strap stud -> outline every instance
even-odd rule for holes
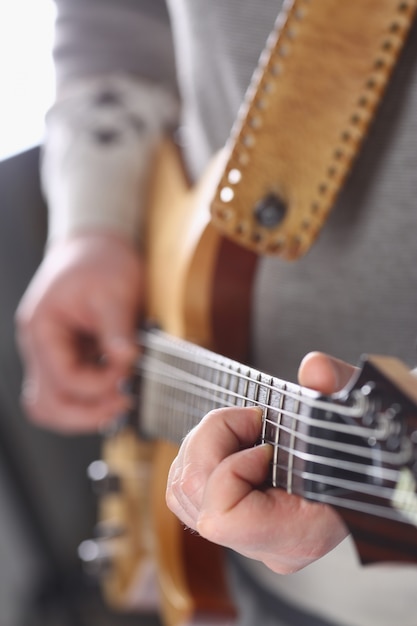
[[[287,207],[277,195],[271,193],[267,195],[255,205],[254,214],[256,219],[260,225],[266,228],[273,228],[282,221],[286,213]]]

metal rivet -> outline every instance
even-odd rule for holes
[[[285,243],[284,239],[281,238],[268,244],[267,248],[269,252],[274,253],[278,252],[284,248]]]
[[[270,82],[265,82],[262,86],[263,91],[266,93],[272,93],[274,89],[274,85]]]
[[[258,109],[262,110],[266,108],[267,104],[266,101],[262,98],[258,98],[260,99],[256,100],[255,105]]]
[[[220,192],[220,198],[223,202],[227,203],[232,201],[234,197],[234,192],[232,188],[228,187],[223,187]]]
[[[262,234],[258,232],[253,232],[251,238],[253,243],[256,244],[257,244],[261,243],[262,239],[263,239]]]
[[[282,72],[282,68],[281,64],[277,63],[273,63],[270,67],[270,71],[273,76],[279,76]]]
[[[245,152],[241,152],[238,156],[237,158],[240,165],[244,166],[248,165],[249,161],[249,155]]]
[[[232,184],[237,184],[241,181],[242,177],[241,171],[236,168],[232,168],[234,169],[231,169],[228,175],[228,181]]]
[[[262,121],[260,117],[258,116],[252,116],[249,121],[249,125],[254,129],[259,129],[262,125]]]
[[[254,137],[250,134],[247,134],[243,136],[242,140],[245,146],[247,147],[251,147],[254,145],[255,141]]]
[[[217,216],[220,220],[229,221],[233,216],[233,212],[224,208],[220,208],[216,210],[216,214]]]

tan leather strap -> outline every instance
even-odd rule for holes
[[[250,86],[227,147],[230,151],[226,167],[211,207],[213,223],[227,236],[260,254],[278,254],[287,259],[296,259],[307,251],[319,233],[356,156],[404,43],[416,11],[417,0],[297,0],[285,3]]]

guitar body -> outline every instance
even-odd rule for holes
[[[252,284],[258,256],[223,238],[210,222],[208,205],[215,185],[221,155],[214,161],[197,187],[189,190],[177,148],[167,140],[161,147],[149,192],[149,208],[146,231],[148,276],[147,281],[147,293],[148,319],[157,323],[165,332],[226,355],[237,360],[246,361]]]
[[[100,519],[111,539],[111,567],[104,579],[104,590],[109,603],[120,608],[144,607],[151,596],[149,592],[150,571],[156,574],[160,596],[158,602],[166,626],[230,622],[234,613],[223,570],[221,549],[186,531],[164,504],[168,470],[185,433],[215,406],[255,405],[263,408],[262,441],[274,447],[270,485],[337,508],[350,529],[363,563],[383,561],[417,562],[417,392],[415,382],[407,367],[391,357],[371,356],[364,358],[356,378],[334,395],[328,397],[241,365],[247,361],[251,289],[258,257],[221,237],[208,221],[208,201],[216,174],[216,164],[196,191],[189,191],[175,146],[167,142],[161,150],[149,194],[147,233],[147,318],[165,332],[150,330],[143,332],[144,357],[141,361],[140,428],[152,444],[139,440],[136,413],[133,426],[124,427],[106,440],[104,452],[108,467],[107,492],[100,502]],[[118,476],[118,489],[111,488],[113,474]],[[143,478],[150,473],[152,488]],[[205,393],[213,385],[216,393]]]
[[[150,191],[148,219],[146,232],[148,277],[147,284],[148,319],[171,335],[182,338],[240,360],[246,360],[252,280],[256,265],[256,256],[224,239],[210,223],[208,206],[216,175],[216,162],[196,189],[189,189],[176,146],[167,141],[161,148]],[[156,534],[158,565],[165,621],[169,624],[189,623],[193,615],[204,614],[229,617],[235,613],[227,591],[227,585],[222,567],[221,549],[191,533],[184,531],[183,526],[167,508],[165,502],[165,489],[169,467],[177,452],[177,446],[163,441],[156,443],[153,490],[153,511]]]
[[[112,433],[104,440],[103,455],[109,476],[117,475],[118,489],[106,489],[99,502],[99,527],[104,528],[123,528],[122,534],[108,532],[106,555],[111,563],[102,577],[104,595],[111,606],[120,610],[158,609],[166,626],[191,625],[202,617],[221,624],[223,620],[229,624],[235,613],[224,572],[222,549],[187,531],[165,505],[165,492],[169,468],[179,446],[162,440],[147,442],[139,439],[135,428],[128,425]],[[196,189],[189,189],[178,150],[172,142],[167,141],[161,146],[152,175],[147,202],[146,242],[147,292],[147,320],[170,334],[242,361],[246,360],[252,283],[257,259],[255,255],[224,239],[209,222],[208,204],[215,180],[216,162]],[[155,580],[158,592],[153,591]]]

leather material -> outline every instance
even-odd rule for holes
[[[278,254],[290,261],[306,253],[320,232],[357,154],[377,108],[415,16],[417,1],[379,0],[296,0],[285,4],[260,60],[227,146],[228,153],[227,162],[211,206],[212,222],[228,237],[259,254]]]

